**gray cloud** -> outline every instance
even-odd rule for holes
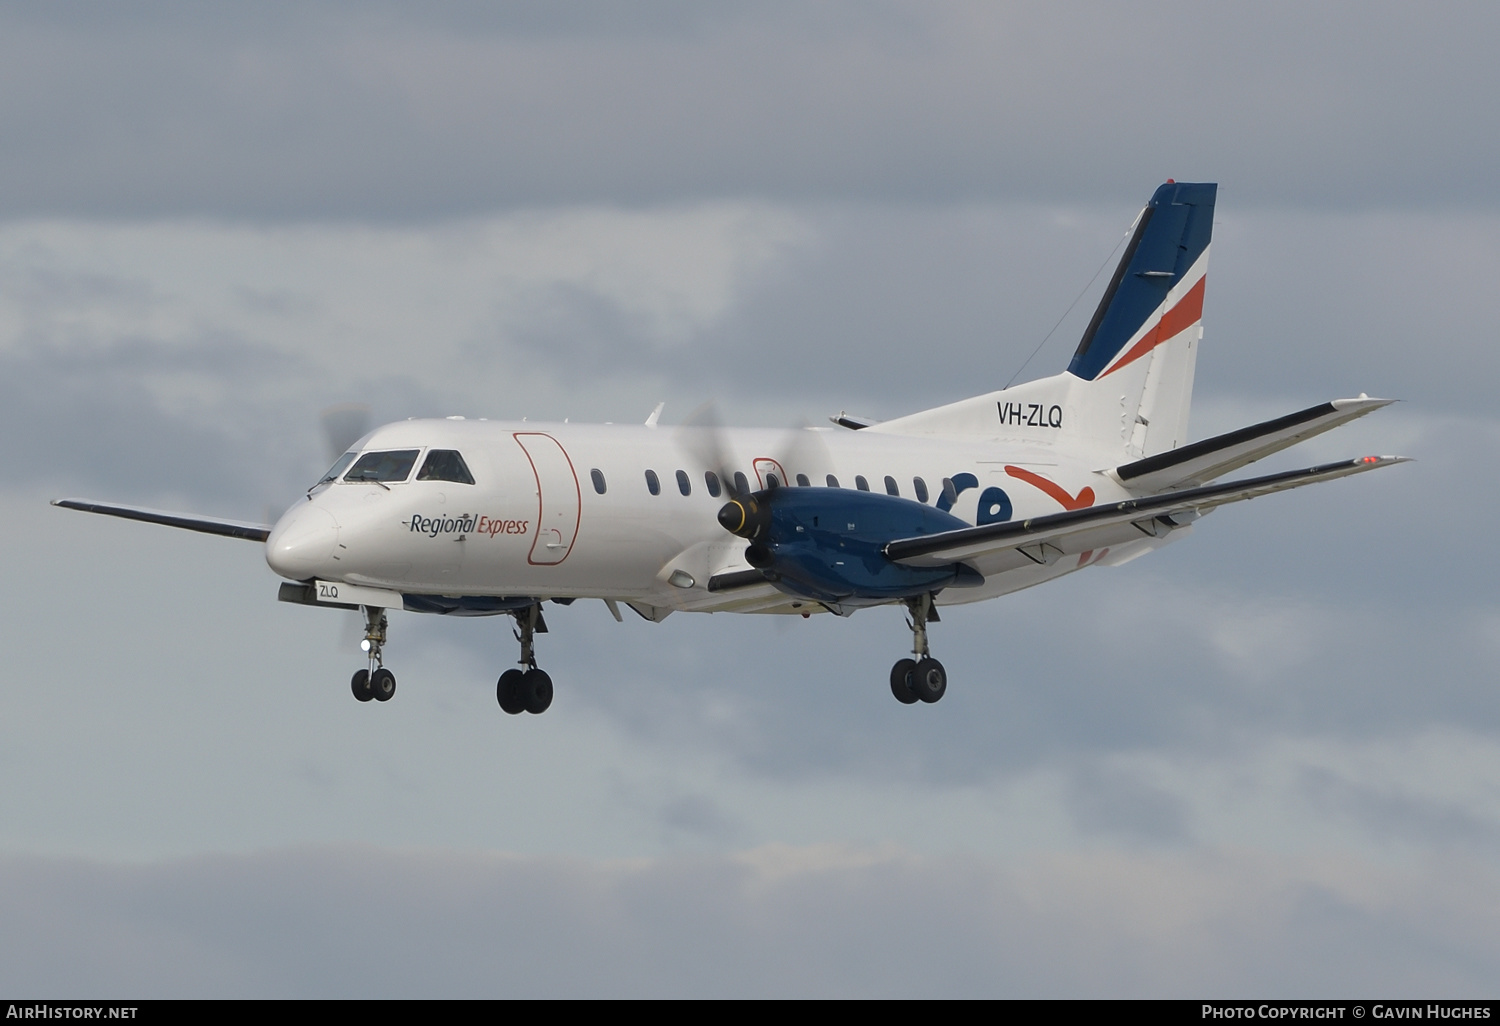
[[[380,6],[332,4],[239,11],[224,7],[158,5],[100,17],[96,8],[8,7],[0,41],[0,130],[6,135],[0,212],[23,214],[383,219],[461,215],[500,207],[751,195],[791,200],[1008,198],[1108,200],[1165,177],[1236,177],[1246,203],[1336,207],[1493,205],[1495,73],[1484,41],[1493,37],[1496,13],[1487,5],[1366,4],[1351,12],[1335,6],[1161,4],[1148,9],[1092,4],[1023,8],[988,5],[755,5],[707,15],[673,4],[488,10],[481,5]]]
[[[731,855],[614,862],[429,851],[392,852],[354,845],[133,865],[8,857],[0,874],[0,948],[10,989],[85,997],[144,997],[1073,996],[1172,996],[1256,992],[1291,998],[1360,995],[1426,997],[1483,992],[1493,979],[1500,954],[1480,907],[1495,899],[1498,883],[1488,866],[1449,857],[1422,873],[1384,868],[1344,855],[1309,860],[1213,849],[1191,857],[1107,854],[999,862],[963,857],[919,857],[894,849],[770,848]],[[891,959],[892,948],[922,957]]]

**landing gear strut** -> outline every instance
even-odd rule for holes
[[[366,631],[361,646],[368,655],[368,667],[357,671],[351,679],[351,691],[358,701],[367,702],[373,699],[382,702],[388,701],[394,694],[396,686],[395,674],[383,667],[383,645],[386,640],[388,621],[383,607],[362,607],[366,618]]]
[[[533,643],[534,633],[547,631],[539,602],[513,612],[517,622],[516,638],[521,646],[520,670],[514,668],[504,671],[497,683],[497,701],[504,712],[513,715],[523,712],[542,714],[550,706],[553,696],[553,686],[550,676],[536,666]]]
[[[905,601],[911,616],[907,623],[913,634],[913,653],[917,659],[900,659],[891,669],[890,684],[894,697],[904,704],[913,704],[917,702],[936,703],[946,692],[946,673],[941,663],[930,656],[927,634],[928,619],[937,620],[931,594],[924,594]]]

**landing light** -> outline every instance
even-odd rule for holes
[[[361,640],[360,647],[362,651],[368,653],[371,648],[371,643],[369,639]]]

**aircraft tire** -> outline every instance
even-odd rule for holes
[[[521,683],[520,691],[524,698],[526,711],[535,714],[541,714],[549,708],[553,698],[553,686],[550,676],[540,669],[533,668],[525,674]]]
[[[373,696],[378,701],[383,702],[388,701],[393,697],[396,687],[396,679],[394,673],[388,669],[381,667],[371,676],[369,686]]]
[[[367,702],[375,697],[370,684],[370,676],[367,669],[361,669],[354,674],[351,680],[351,690],[355,698],[361,702]]]
[[[521,685],[524,675],[521,670],[512,668],[502,673],[497,682],[497,701],[504,712],[510,715],[515,715],[525,711],[526,705]]]
[[[937,659],[925,658],[916,663],[912,676],[912,690],[917,698],[927,703],[935,703],[943,697],[946,691],[946,671]]]
[[[917,664],[912,659],[903,659],[898,661],[893,665],[890,675],[890,685],[893,696],[901,703],[907,705],[913,704],[918,701],[918,697],[912,688],[912,674]]]

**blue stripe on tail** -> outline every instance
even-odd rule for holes
[[[1159,187],[1142,215],[1129,244],[1067,370],[1078,377],[1092,381],[1125,346],[1209,245],[1217,186],[1213,183],[1167,183]]]

